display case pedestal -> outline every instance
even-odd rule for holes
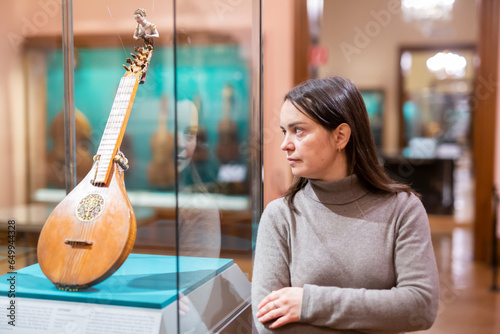
[[[252,333],[252,327],[250,305],[250,283],[238,266],[228,259],[165,256],[141,254],[131,254],[121,268],[106,280],[84,291],[78,292],[59,291],[43,274],[38,264],[24,268],[16,272],[0,276],[0,332],[5,333],[51,334],[68,333],[105,334],[146,333],[170,334],[179,332],[186,333]],[[182,296],[178,299],[177,290]]]

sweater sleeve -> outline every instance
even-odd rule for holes
[[[438,307],[439,285],[436,263],[432,245],[428,220],[426,212],[419,199],[412,195],[405,201],[395,224],[394,262],[396,278],[396,284],[393,288],[385,290],[377,290],[330,287],[305,284],[300,321],[319,326],[325,326],[338,329],[351,329],[367,332],[396,332],[422,330],[430,328],[435,319]]]
[[[254,321],[259,333],[273,333],[268,328],[269,323],[265,324],[261,324],[255,316],[258,310],[258,306],[265,296],[272,292],[281,288],[290,286],[290,280],[288,242],[288,232],[286,231],[284,221],[285,217],[281,214],[277,204],[278,199],[268,204],[260,220],[256,243],[253,273],[252,278],[252,305]]]

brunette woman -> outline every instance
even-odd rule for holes
[[[268,204],[262,216],[258,232],[252,286],[252,298],[255,321],[259,333],[394,333],[428,329],[433,324],[438,308],[438,276],[426,212],[419,199],[409,187],[395,182],[387,176],[377,160],[366,108],[360,93],[352,82],[339,76],[308,81],[291,90],[285,97],[280,117],[280,124],[285,137],[280,148],[285,152],[294,177],[293,183],[284,196]]]

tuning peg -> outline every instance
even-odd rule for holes
[[[153,50],[153,46],[150,44],[148,44],[147,48],[149,51]]]
[[[136,47],[138,46],[134,47],[134,51],[139,52],[140,48],[141,47]]]
[[[132,60],[129,58],[127,58],[126,61],[128,64],[132,64]]]
[[[129,169],[128,159],[122,154],[124,153],[119,152],[119,153],[115,155],[114,160],[124,172],[125,171]]]
[[[131,53],[130,52],[131,57],[135,59],[137,56],[135,54]]]
[[[122,65],[127,71],[131,71],[130,68],[123,64]]]

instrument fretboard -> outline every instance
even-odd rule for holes
[[[97,168],[94,180],[94,184],[99,183],[105,184],[109,176],[113,160],[121,144],[131,110],[139,82],[139,76],[135,75],[129,76],[125,75],[121,79],[104,132],[96,156],[96,164]]]

